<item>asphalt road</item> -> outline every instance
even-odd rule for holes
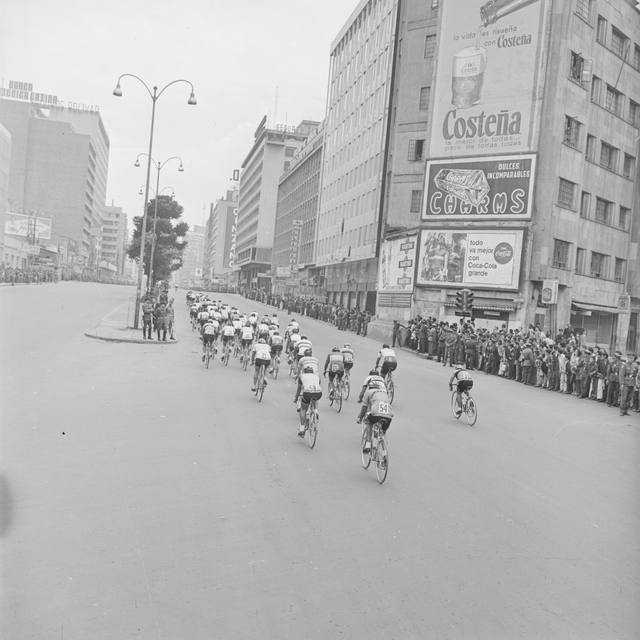
[[[399,351],[395,416],[389,435],[390,471],[384,486],[361,467],[355,393],[339,415],[322,399],[319,437],[314,451],[298,438],[292,381],[284,375],[269,383],[262,404],[250,393],[250,375],[234,360],[225,368],[217,358],[207,371],[200,360],[200,341],[188,330],[184,290],[176,295],[179,344],[153,345],[100,342],[82,334],[135,293],[131,288],[79,283],[0,289],[1,375],[0,531],[2,552],[0,637],[4,639],[174,639],[359,638],[636,640],[640,635],[639,503],[639,414],[624,418],[608,407],[478,374],[473,392],[480,411],[475,428],[452,418],[447,385],[450,369]],[[354,382],[364,378],[381,345],[303,317],[299,322],[321,358],[347,339],[355,349]],[[217,296],[249,311],[275,310],[235,296]]]

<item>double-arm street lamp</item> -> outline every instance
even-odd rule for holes
[[[147,172],[145,198],[141,232],[141,242],[139,264],[141,265],[138,276],[134,321],[134,330],[139,328],[140,305],[142,293],[142,283],[144,275],[144,240],[146,233],[147,210],[148,202],[152,150],[154,130],[156,102],[167,88],[172,85],[181,82],[185,82],[191,86],[191,92],[188,101],[189,106],[197,104],[192,83],[186,80],[182,79],[175,80],[169,83],[158,92],[158,87],[154,86],[152,92],[144,81],[136,75],[127,73],[120,76],[113,94],[118,97],[122,97],[122,92],[120,82],[123,77],[133,77],[143,84],[152,100],[152,108]]]
[[[153,224],[152,244],[150,256],[150,262],[149,275],[147,283],[147,291],[151,289],[153,270],[153,263],[156,244],[156,230],[158,206],[160,173],[163,167],[169,162],[174,159],[179,160],[180,164],[178,171],[183,172],[184,171],[182,159],[176,156],[174,156],[162,162],[157,162],[151,158],[151,162],[156,166],[157,172],[157,179],[156,188],[154,192],[156,194],[155,201]],[[139,157],[148,155],[149,154],[140,153],[136,159],[134,166],[139,167]]]

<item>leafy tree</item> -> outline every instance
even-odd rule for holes
[[[187,243],[184,239],[189,229],[187,222],[180,221],[184,208],[170,196],[161,195],[157,198],[156,242],[153,259],[153,281],[151,287],[155,282],[168,279],[171,272],[180,268],[183,264],[182,255]],[[148,276],[154,233],[154,216],[156,205],[156,200],[154,199],[148,203],[144,258],[144,273]],[[142,216],[133,217],[134,231],[128,250],[129,257],[139,262],[141,239]]]

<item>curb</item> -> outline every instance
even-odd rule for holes
[[[109,342],[120,343],[143,344],[156,344],[160,343],[161,346],[165,341],[152,340],[146,339],[137,339],[117,338],[111,337],[101,336],[87,332],[83,333],[87,337],[98,340]],[[179,342],[178,339],[173,340],[166,340],[167,344],[176,344]]]

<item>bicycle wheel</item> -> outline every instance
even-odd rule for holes
[[[316,443],[318,429],[317,428],[317,406],[315,401],[312,401],[307,409],[307,434],[309,446],[312,450]]]
[[[455,389],[452,394],[451,401],[451,409],[453,414],[456,419],[459,419],[462,413],[461,409],[457,402],[457,392]]]
[[[367,428],[363,420],[362,427],[361,452],[362,462],[364,468],[367,469],[371,462],[371,451],[367,452],[364,451],[367,435]]]
[[[381,484],[385,481],[387,476],[389,459],[386,438],[382,434],[378,441],[376,449],[376,475],[379,483]]]
[[[209,348],[208,347],[206,352],[205,359],[205,365],[208,370],[209,366],[211,356],[211,352]]]
[[[342,385],[343,384],[339,383],[336,390],[334,392],[335,401],[336,405],[337,412],[340,413],[342,408],[343,400],[343,396]]]
[[[477,418],[477,408],[476,404],[474,400],[471,396],[468,396],[466,406],[466,417],[469,425],[474,426],[476,422]]]
[[[228,364],[230,357],[230,353],[228,345],[226,342],[224,350],[224,355],[223,357],[225,366],[228,366]]]
[[[343,383],[343,400],[347,400],[349,398],[350,392],[350,376],[346,374]]]
[[[259,373],[257,378],[255,387],[254,394],[257,398],[260,389],[262,385],[262,378],[260,373]]]
[[[243,357],[243,363],[242,361],[243,369],[244,370],[246,371],[248,366],[248,359],[249,361],[248,355],[246,349],[245,349]]]
[[[392,378],[389,374],[388,378],[387,387],[387,391],[389,398],[390,405],[392,403],[393,403],[395,391],[395,386]]]
[[[279,368],[278,360],[276,360],[276,362],[275,366],[273,370],[273,378],[276,379],[277,379]]]
[[[335,398],[335,388],[332,388],[331,382],[330,384],[329,382],[328,396],[329,406],[333,406]]]

